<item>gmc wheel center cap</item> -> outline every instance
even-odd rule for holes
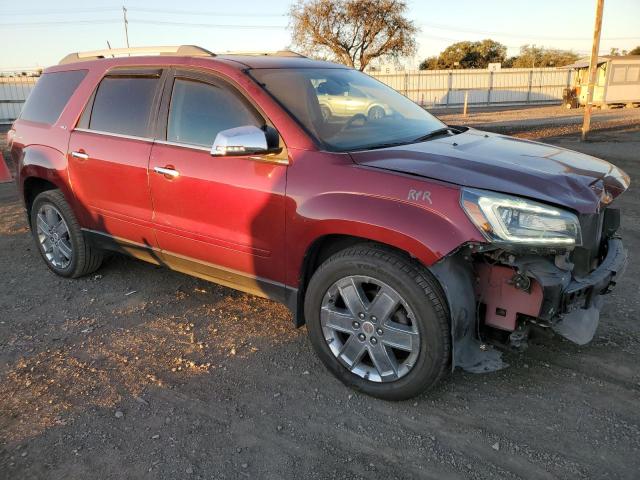
[[[362,327],[363,330],[366,335],[372,335],[374,331],[374,327],[372,323],[367,321],[367,322],[364,323]]]

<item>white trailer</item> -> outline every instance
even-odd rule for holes
[[[627,55],[625,56],[602,56],[598,58],[597,82],[594,86],[593,104],[605,108],[612,106],[640,106],[640,55]],[[587,58],[562,68],[575,70],[572,93],[576,102],[584,106],[587,102],[587,90],[589,66],[589,59]],[[569,109],[572,105],[565,95],[565,104]]]

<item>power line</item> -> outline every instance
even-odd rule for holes
[[[126,19],[137,24],[162,25],[184,26],[191,27],[223,28],[228,29],[283,29],[288,28],[284,25],[258,25],[236,24],[193,23],[189,22],[181,22],[154,20],[132,19]],[[61,26],[73,24],[74,25],[90,25],[101,24],[122,23],[122,18],[116,19],[99,19],[73,20],[38,22],[10,23],[4,23],[0,24],[1,28],[12,27],[24,27]]]
[[[547,40],[591,40],[591,37],[557,37],[534,34],[517,34],[493,31],[492,32],[479,30],[461,28],[449,25],[428,23],[421,23],[420,25],[440,30],[446,30],[465,33],[471,33],[479,35],[498,36],[517,38],[523,38]],[[633,37],[612,37],[602,38],[605,40],[633,40],[640,39],[640,36],[635,36]]]
[[[249,17],[264,18],[268,17],[275,18],[287,17],[287,13],[274,14],[268,13],[223,12],[198,10],[183,10],[150,8],[127,7],[129,12],[187,15],[201,15],[221,17]],[[115,12],[121,10],[119,7],[98,7],[96,8],[66,10],[33,10],[9,12],[3,11],[3,16],[17,15],[15,16],[24,15],[65,14],[65,15],[74,14],[109,12]]]
[[[210,28],[235,29],[285,29],[288,27],[284,25],[258,25],[236,24],[224,24],[202,23],[179,22],[173,21],[147,20],[133,19],[131,21],[137,24],[162,25],[191,27]]]
[[[3,16],[16,15],[33,15],[56,14],[64,14],[66,15],[71,14],[94,13],[100,12],[115,11],[120,9],[117,7],[99,7],[95,8],[80,9],[64,10],[40,10],[42,9],[34,10],[17,11],[15,12],[7,11],[3,11]]]
[[[91,25],[102,24],[119,23],[123,20],[119,19],[99,19],[77,20],[52,21],[40,22],[12,23],[4,23],[0,24],[0,27],[4,28],[19,27],[21,28],[26,27],[61,26],[70,25],[70,24],[77,25]]]
[[[132,12],[158,13],[165,14],[194,15],[209,15],[219,17],[254,17],[263,18],[268,17],[277,18],[286,17],[287,13],[275,14],[251,13],[244,13],[240,12],[236,13],[228,13],[212,11],[184,10],[159,9],[149,8],[142,8],[132,7],[127,9]]]

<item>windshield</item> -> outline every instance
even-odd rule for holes
[[[324,148],[336,151],[358,150],[412,143],[434,131],[447,127],[442,122],[396,91],[361,72],[349,69],[259,69],[251,71],[251,75],[287,109]]]

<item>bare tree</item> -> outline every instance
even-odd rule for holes
[[[407,9],[406,1],[399,0],[298,0],[291,8],[290,13],[294,44],[304,52],[313,56],[328,58],[362,70],[374,59],[386,56],[396,57],[415,53],[416,47],[414,36],[417,32],[415,24],[404,16]]]

